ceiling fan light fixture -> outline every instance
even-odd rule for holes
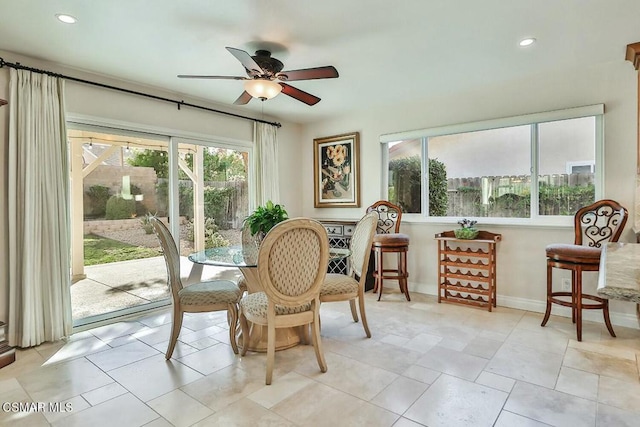
[[[77,22],[77,18],[74,17],[74,16],[66,14],[56,14],[55,17],[61,22],[68,24],[73,24]]]
[[[525,47],[533,45],[536,41],[536,39],[534,38],[525,38],[520,41],[519,44],[520,47]]]
[[[267,99],[271,99],[278,95],[282,90],[282,86],[275,81],[264,79],[254,79],[245,81],[244,86],[245,91],[249,93],[252,97],[261,99],[265,100]]]

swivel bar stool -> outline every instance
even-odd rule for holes
[[[577,324],[577,341],[582,341],[582,309],[602,309],[605,323],[611,336],[616,337],[609,317],[608,300],[595,295],[583,294],[582,289],[582,271],[599,271],[600,257],[603,244],[610,242],[617,242],[627,221],[628,211],[618,203],[612,200],[605,199],[580,209],[575,215],[574,222],[575,239],[573,244],[553,244],[546,247],[547,265],[547,296],[546,311],[541,326],[545,326],[550,316],[552,303],[572,308],[572,321]],[[572,292],[552,291],[552,271],[553,267],[572,271]],[[588,300],[594,302],[582,302]]]
[[[384,279],[391,279],[398,280],[400,289],[403,293],[409,302],[410,298],[407,282],[408,275],[407,264],[407,254],[409,246],[409,236],[399,232],[400,224],[402,213],[401,208],[387,201],[378,201],[367,208],[367,213],[374,212],[378,215],[378,222],[376,232],[373,238],[372,247],[374,253],[376,268],[373,274],[375,279],[374,292],[379,292],[378,301],[381,299]],[[397,268],[393,269],[384,269],[383,256],[386,253],[394,253],[398,254],[398,259]]]

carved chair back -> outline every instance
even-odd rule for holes
[[[399,233],[400,224],[402,215],[402,211],[400,207],[387,201],[382,200],[375,203],[367,208],[367,213],[374,212],[378,215],[378,222],[376,232],[378,234],[382,234]]]
[[[617,242],[623,230],[628,218],[628,210],[615,201],[607,199],[603,199],[578,210],[574,218],[575,236],[575,244],[597,248],[601,248],[603,244],[610,242]]]

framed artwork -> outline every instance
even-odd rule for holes
[[[318,208],[329,207],[360,207],[359,160],[359,132],[346,134],[314,139],[314,191],[315,201],[314,206]]]

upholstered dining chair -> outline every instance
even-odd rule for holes
[[[605,323],[610,335],[616,337],[609,316],[608,300],[598,296],[582,293],[582,271],[599,271],[600,258],[603,244],[610,242],[617,242],[625,226],[628,216],[628,210],[615,201],[606,199],[596,202],[577,211],[574,218],[574,229],[575,235],[574,244],[553,244],[546,247],[547,265],[547,294],[546,311],[541,326],[545,326],[549,319],[553,303],[572,308],[572,321],[576,324],[578,341],[582,341],[582,309],[602,309]],[[552,291],[552,268],[571,270],[572,278],[572,292],[562,291]]]
[[[360,315],[367,338],[372,336],[367,321],[365,311],[364,288],[368,271],[372,241],[377,228],[378,216],[375,212],[369,212],[357,223],[350,241],[350,249],[351,253],[348,259],[348,275],[328,273],[320,291],[320,303],[339,301],[349,301],[351,309],[353,320],[358,323],[358,315],[356,307],[356,299],[358,303]]]
[[[367,208],[367,213],[374,212],[378,215],[377,229],[372,242],[372,249],[374,252],[376,269],[373,274],[375,279],[374,292],[379,291],[378,302],[381,298],[384,279],[389,279],[398,280],[400,289],[403,293],[409,302],[410,298],[407,282],[408,277],[407,262],[407,256],[410,240],[408,235],[399,232],[402,215],[401,208],[387,201],[382,200],[375,203]],[[386,253],[396,253],[398,256],[397,268],[392,268],[384,269],[383,255]]]
[[[282,222],[271,229],[262,242],[258,254],[258,274],[260,283],[265,291],[247,294],[240,300],[240,321],[243,339],[242,354],[244,356],[249,345],[249,322],[267,326],[267,350],[266,385],[271,384],[275,358],[276,328],[303,326],[307,329],[311,326],[314,349],[321,372],[327,372],[327,367],[321,345],[319,322],[320,288],[325,279],[328,264],[329,248],[327,232],[319,222],[308,218],[294,218]]]
[[[180,275],[180,257],[175,243],[168,229],[160,219],[153,217],[151,221],[162,248],[168,274],[168,284],[171,292],[173,312],[172,319],[172,329],[168,347],[165,357],[168,361],[173,353],[181,329],[184,312],[208,312],[226,310],[228,311],[230,343],[234,352],[238,353],[236,338],[238,319],[238,303],[242,295],[241,291],[235,283],[225,280],[204,281],[184,287]]]

